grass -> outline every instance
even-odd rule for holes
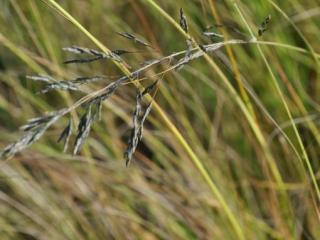
[[[1,88],[0,106],[1,136],[0,143],[3,147],[18,138],[20,134],[17,129],[29,119],[66,107],[69,111],[60,113],[67,116],[45,127],[46,133],[31,147],[1,163],[0,214],[2,235],[4,239],[205,239],[314,239],[320,235],[318,225],[320,220],[319,207],[320,193],[318,185],[320,176],[318,157],[319,133],[317,122],[318,99],[317,94],[318,65],[317,32],[320,26],[317,18],[306,14],[317,9],[316,1],[308,0],[303,7],[297,0],[290,3],[275,1],[257,1],[250,3],[243,1],[220,3],[202,0],[200,8],[196,1],[129,1],[112,3],[96,0],[81,3],[29,0],[22,3],[12,0],[5,0],[4,9],[0,15],[0,47],[3,53],[0,57],[0,80]],[[137,124],[143,97],[144,103],[152,102],[152,109],[144,125],[143,139],[138,146],[131,144],[131,150],[136,150],[129,168],[125,167],[123,156],[127,143],[133,108]],[[25,75],[49,74],[59,79],[76,79],[72,82],[52,82],[46,88],[77,89],[79,82],[78,76],[106,76],[106,78],[83,86],[84,94],[71,91],[51,91],[43,96],[36,93],[41,90],[40,83],[26,80]],[[61,49],[73,45],[99,49],[112,59],[78,65],[61,64],[68,58]],[[112,80],[126,75],[129,81],[103,103],[101,121],[91,124],[99,105],[83,109],[79,108],[83,103],[107,93]],[[74,156],[63,152],[63,145],[56,142],[62,130],[69,124],[77,126],[80,120],[78,135],[69,139],[82,147],[81,154]],[[202,35],[204,28],[214,23],[234,26],[247,36],[240,35],[227,27],[213,29],[225,36],[225,44],[211,52],[217,45]],[[182,70],[174,71],[179,64],[171,56],[168,62],[155,65],[138,78],[131,74],[145,61],[169,56],[173,53],[184,61]],[[156,49],[146,48],[119,36],[118,32],[129,32],[150,43]],[[257,37],[259,25],[270,13],[272,17],[267,30],[256,40],[248,42],[250,38]],[[138,53],[121,56],[133,68],[111,56],[115,48]],[[156,92],[147,92],[135,100],[137,88],[141,91],[155,80],[159,80]],[[179,24],[179,13],[181,6],[189,26],[188,33]],[[134,124],[136,131],[132,136],[138,139],[141,126]],[[187,48],[186,39],[192,43],[191,53]],[[67,127],[64,136],[70,138],[70,131]],[[187,59],[196,55],[200,55],[193,62]],[[245,43],[231,42],[239,37]],[[5,24],[11,18],[12,26]],[[91,128],[91,134],[82,145]]]

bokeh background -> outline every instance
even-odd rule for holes
[[[251,39],[246,23],[248,23],[261,43],[262,56],[256,44],[235,45],[224,47],[208,55],[216,64],[216,68],[202,58],[190,63],[180,70],[157,75],[161,79],[155,99],[203,166],[211,180],[206,179],[190,154],[156,111],[152,111],[145,125],[144,135],[130,166],[126,168],[123,157],[132,124],[132,115],[135,105],[136,87],[132,84],[125,85],[103,104],[102,121],[95,123],[81,154],[74,156],[69,152],[63,153],[63,146],[56,141],[69,118],[62,118],[38,141],[26,150],[0,162],[0,239],[9,239],[242,239],[320,239],[320,213],[316,184],[320,179],[319,156],[319,55],[320,9],[318,0],[257,0],[253,1],[183,0],[154,0],[166,13],[178,22],[181,6],[187,18],[191,34],[199,44],[208,44],[224,40],[219,38],[209,39],[202,34],[208,25],[221,24],[229,27],[216,27],[210,30],[224,35],[225,39]],[[57,91],[42,95],[37,93],[44,85],[26,79],[27,75],[45,74],[60,79],[70,79],[80,76],[106,75],[109,79],[85,86],[88,93],[101,88],[123,74],[111,61],[104,60],[90,64],[66,65],[62,62],[73,56],[61,50],[65,47],[75,45],[98,49],[93,42],[53,8],[39,0],[0,0],[0,148],[4,147],[19,138],[22,133],[18,128],[29,119],[71,105],[84,94]],[[158,58],[186,49],[185,36],[148,0],[59,0],[58,3],[109,49],[121,49],[138,52],[122,56],[135,70],[146,60]],[[151,43],[154,49],[144,48],[120,36],[115,32],[130,32]],[[156,75],[169,67],[167,63],[147,71],[140,83],[146,86]],[[261,37],[257,36],[258,28],[268,14],[272,17],[268,29]],[[71,114],[76,125],[83,111],[81,108]],[[239,101],[245,106],[253,123],[240,107]],[[246,22],[240,16],[237,7],[241,9]],[[289,116],[284,104],[285,102],[292,116]],[[297,133],[292,126],[292,120],[296,125]],[[214,183],[216,193],[209,183]],[[260,130],[254,131],[253,126]]]

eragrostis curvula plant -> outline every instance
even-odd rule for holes
[[[312,170],[318,175],[319,165],[313,164],[310,172],[304,171],[308,159],[304,157],[291,127],[296,124],[312,164],[316,163],[320,134],[310,126],[318,122],[304,118],[319,108],[308,103],[308,70],[316,70],[308,51],[295,32],[278,13],[272,11],[272,21],[267,17],[272,8],[267,1],[237,1],[240,11],[244,10],[244,18],[236,11],[234,1],[185,1],[181,10],[175,1],[107,1],[93,0],[80,3],[62,1],[61,5],[72,12],[78,21],[84,23],[92,37],[74,23],[62,31],[57,28],[57,23],[67,23],[60,16],[66,16],[61,10],[59,17],[46,8],[40,14],[48,20],[43,23],[45,30],[50,30],[46,37],[36,32],[40,47],[24,38],[16,39],[5,26],[0,37],[0,44],[12,40],[24,55],[18,55],[36,74],[28,73],[28,80],[17,78],[27,71],[6,61],[5,65],[14,71],[2,73],[2,91],[6,106],[0,100],[3,138],[15,136],[5,129],[11,125],[2,113],[3,105],[10,116],[20,122],[18,116],[25,120],[43,115],[43,119],[31,119],[22,129],[26,135],[18,148],[42,135],[35,147],[38,151],[26,151],[3,165],[3,174],[12,190],[4,193],[46,219],[51,225],[47,205],[62,211],[53,219],[69,215],[77,231],[81,217],[68,211],[70,202],[75,213],[82,212],[90,224],[79,230],[79,236],[67,236],[73,239],[91,232],[100,236],[100,232],[92,216],[99,221],[109,219],[110,212],[100,215],[101,210],[111,207],[123,211],[124,215],[114,217],[117,221],[101,225],[101,235],[108,231],[123,232],[123,238],[141,235],[141,229],[157,237],[186,239],[197,237],[206,239],[217,238],[227,239],[284,238],[302,238],[302,232],[318,237],[315,188],[310,177]],[[316,44],[316,19],[297,23],[295,15],[290,15],[291,20],[303,27],[309,41]],[[30,220],[10,212],[6,215],[9,235],[16,219],[21,219],[16,225],[29,230]],[[290,4],[280,1],[279,5],[291,14],[294,7],[298,16],[308,17],[308,11],[301,12],[297,0]],[[40,1],[28,1],[20,4],[22,10],[28,13],[28,3],[44,7]],[[10,179],[13,173],[11,167],[28,181]],[[34,208],[30,203],[42,196],[46,199],[41,210],[37,200]],[[136,156],[136,166],[128,172],[119,165],[132,164]],[[104,93],[110,94],[105,101],[90,101]],[[85,195],[73,194],[83,185],[88,186]],[[259,53],[257,46],[261,47],[271,68],[267,67],[263,58]],[[277,80],[284,95],[282,100],[274,84]],[[287,115],[282,102],[287,102],[293,117]],[[52,115],[59,115],[73,105],[73,109],[56,120]],[[74,156],[58,153],[62,150],[84,156]],[[9,198],[3,208],[6,213],[12,202]],[[34,30],[42,25],[29,19]],[[113,83],[123,77],[130,77],[119,85]],[[269,141],[270,132],[278,130],[275,138]],[[40,185],[39,191],[30,191],[35,184]],[[317,104],[317,99],[310,93],[310,100]],[[21,192],[31,193],[29,197],[23,197]],[[105,41],[102,45],[96,40],[101,37]],[[287,126],[281,123],[293,118]],[[47,236],[48,228],[44,228],[43,235]],[[138,69],[152,65],[135,74]],[[247,30],[256,24],[255,31]],[[128,213],[130,219],[121,219]],[[166,235],[157,235],[158,229]],[[133,221],[139,220],[138,229]],[[42,0],[49,4],[55,0]],[[41,94],[35,96],[30,89]],[[121,239],[116,232],[114,239]],[[64,58],[60,58],[62,46]],[[89,14],[78,14],[89,10]],[[144,92],[150,86],[149,93]],[[271,76],[274,71],[275,81]],[[139,143],[143,137],[144,144]]]
[[[128,76],[125,75],[112,82],[105,87],[82,98],[70,107],[51,112],[43,116],[30,119],[26,124],[21,127],[24,133],[21,138],[6,147],[0,154],[0,158],[7,158],[23,150],[41,138],[45,131],[64,116],[69,115],[71,111],[81,107],[85,109],[76,129],[77,132],[73,146],[73,154],[78,154],[89,134],[93,123],[100,119],[102,108],[102,103],[115,93],[118,88],[133,81],[138,81],[142,79],[144,74],[151,68],[165,63],[168,69],[157,74],[159,79],[152,83],[143,90],[138,91],[136,97],[136,104],[132,119],[133,126],[130,137],[128,141],[128,146],[124,154],[126,164],[128,166],[138,145],[142,138],[143,132],[143,126],[146,119],[152,108],[152,101],[146,102],[145,95],[154,93],[153,97],[155,97],[156,89],[161,80],[159,76],[174,70],[179,71],[187,64],[194,60],[211,53],[227,45],[256,43],[256,39],[235,39],[223,41],[222,36],[210,30],[212,25],[204,30],[203,35],[207,37],[215,43],[207,44],[196,44],[190,39],[186,40],[186,49],[181,51],[172,53],[159,59],[154,59],[148,60],[141,64],[141,67],[135,70]],[[67,60],[63,64],[83,64],[103,60],[109,60],[120,63],[129,68],[132,68],[128,63],[123,60],[122,56],[126,54],[132,54],[136,52],[120,49],[114,50],[107,53],[94,49],[77,46],[64,47],[63,50],[80,57]],[[59,80],[49,76],[27,76],[27,79],[42,82],[44,86],[40,93],[46,93],[55,90],[60,90],[84,93],[81,87],[107,78],[104,76],[81,76],[74,79],[64,80]],[[64,146],[64,152],[66,152],[70,143],[70,138],[73,132],[72,120],[69,120],[67,125],[58,138],[58,142],[62,141]],[[132,41],[141,46],[146,48],[153,49],[151,45],[145,41],[131,33],[125,32],[115,32],[120,36]],[[187,34],[189,29],[186,17],[181,7],[180,12],[180,26]],[[259,36],[266,30],[270,17],[268,16],[259,28]],[[234,31],[241,32],[236,29],[228,26],[220,25],[215,25],[215,27],[225,27],[230,28]]]

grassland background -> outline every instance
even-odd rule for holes
[[[255,123],[259,128],[266,146],[262,146],[247,118],[217,71],[203,59],[196,60],[179,71],[172,71],[162,77],[156,99],[204,166],[239,225],[246,239],[320,239],[319,201],[300,145],[280,96],[274,84],[270,71],[274,74],[296,125],[317,183],[320,179],[318,122],[319,118],[319,65],[318,61],[320,29],[320,9],[318,0],[273,1],[262,0],[248,1],[236,1],[246,20],[256,33],[259,25],[268,14],[273,17],[268,30],[260,39],[273,45],[259,44],[270,66],[269,71],[255,44],[231,46],[238,72],[220,61],[233,61],[225,48],[210,56],[240,96],[241,92],[236,80],[239,73],[247,88]],[[152,111],[148,119],[143,139],[129,168],[125,167],[123,155],[127,142],[135,100],[136,88],[130,84],[121,89],[104,104],[101,122],[95,124],[85,147],[79,156],[62,153],[62,147],[56,140],[68,119],[62,119],[31,147],[13,157],[0,163],[0,239],[215,239],[239,239],[218,199],[192,161],[188,153],[156,112]],[[111,61],[69,66],[62,64],[71,55],[61,51],[63,47],[74,45],[97,48],[86,36],[59,14],[39,0],[0,0],[0,146],[4,147],[22,135],[18,128],[29,119],[72,104],[81,95],[63,92],[53,92],[46,95],[36,94],[42,84],[27,80],[25,75],[46,74],[62,79],[68,79],[84,75],[104,75],[114,77],[122,74]],[[146,60],[160,57],[186,48],[184,36],[146,0],[63,0],[60,4],[90,32],[110,49],[122,49],[145,52],[125,56],[126,61],[136,68]],[[233,1],[195,0],[156,0],[158,4],[174,19],[179,20],[179,10],[182,6],[188,21],[191,35],[201,44],[211,42],[200,34],[205,27],[221,21],[249,34],[245,24],[236,9]],[[150,42],[158,51],[143,48],[117,35],[117,31],[133,32]],[[282,185],[274,179],[269,159],[272,159],[283,181]],[[297,152],[277,129],[270,117],[282,127]],[[97,90],[112,80],[88,86],[87,91]],[[280,46],[280,42],[305,49],[307,53]],[[165,64],[146,74],[149,78],[166,68]],[[229,38],[244,38],[238,33],[225,29]],[[80,108],[72,117],[76,124],[82,112]],[[289,17],[289,22],[279,10],[283,10]],[[140,82],[145,85],[149,80]],[[315,53],[312,57],[311,48]]]

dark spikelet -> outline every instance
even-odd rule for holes
[[[30,119],[26,124],[20,127],[20,129],[26,132],[31,130],[43,124],[48,122],[52,117],[53,116],[42,116],[42,117]]]
[[[187,21],[182,8],[180,8],[180,25],[183,30],[187,33],[188,33],[188,26]]]
[[[126,54],[134,53],[135,52],[125,50],[117,49],[118,50],[114,50],[111,52],[119,56]]]
[[[271,19],[271,15],[268,15],[261,24],[258,29],[258,35],[261,36],[262,36],[265,31],[267,31],[268,27],[268,23],[269,24]]]
[[[147,47],[152,47],[151,45],[142,40],[130,33],[124,32],[115,32],[119,35],[130,40],[134,41],[134,42]]]
[[[154,89],[158,82],[158,80],[157,80],[146,88],[143,92],[138,93],[136,97],[136,105],[135,110],[133,114],[133,126],[126,151],[125,150],[124,156],[126,164],[128,167],[130,163],[138,145],[142,138],[143,130],[143,125],[147,117],[151,110],[152,103],[149,104],[146,108],[141,117],[142,109],[142,100],[143,96],[149,93]]]
[[[15,142],[9,145],[1,152],[0,153],[0,159],[10,157],[23,150],[38,140],[52,124],[54,124],[66,111],[66,109],[62,109],[62,110],[54,112],[46,116],[38,118],[31,119],[27,125],[24,126],[28,126],[29,123],[29,131],[25,130],[26,132],[22,137]],[[28,129],[28,127],[23,127],[24,129]]]
[[[139,119],[141,111],[141,94],[140,92],[137,96],[136,101],[136,105],[135,110],[133,114],[133,126],[130,137],[128,142],[128,146],[124,154],[124,157],[126,162],[126,166],[130,166],[129,165],[132,159],[133,154],[135,151],[138,145],[139,141]]]
[[[76,46],[72,46],[70,47],[66,47],[62,49],[65,51],[66,51],[77,54],[85,54],[98,57],[102,57],[106,55],[105,53],[94,49],[92,49]]]
[[[44,126],[43,126],[28,132],[24,135],[18,140],[16,142],[9,145],[0,153],[0,158],[6,158],[14,155],[19,152],[23,150],[41,137],[47,128]]]
[[[111,54],[103,57],[88,58],[74,59],[73,59],[65,61],[62,63],[67,64],[80,63],[80,64],[93,62],[104,59],[110,59],[117,62],[122,62],[127,68],[131,68],[131,66],[127,63],[118,55],[114,53]]]
[[[131,40],[135,40],[137,38],[135,36],[129,33],[125,32],[116,32],[117,34]]]
[[[82,116],[78,125],[78,134],[77,134],[74,146],[73,154],[75,155],[78,154],[81,149],[81,148],[88,136],[90,132],[91,126],[93,121],[91,109],[91,105],[90,104],[86,112]]]
[[[90,54],[98,57],[102,57],[108,55],[106,53],[99,51],[95,49],[88,49],[88,54]]]
[[[67,47],[62,49],[65,51],[71,52],[77,54],[86,54],[94,57],[90,58],[87,58],[73,59],[65,61],[64,64],[80,63],[88,63],[104,59],[110,59],[117,62],[121,62],[127,66],[129,69],[130,67],[130,65],[125,62],[119,55],[114,52],[106,53],[93,49],[86,48],[75,46],[71,46],[73,47]]]
[[[59,111],[54,111],[49,113],[46,115],[40,117],[29,119],[26,124],[20,127],[20,129],[26,132],[38,127],[49,122],[54,118],[61,115],[62,112],[66,110],[64,109],[63,109]]]
[[[67,60],[62,63],[66,64],[81,63],[79,64],[83,63],[88,63],[100,60],[104,58],[105,57],[102,57],[98,56],[100,57],[91,58],[75,59]]]
[[[72,131],[72,123],[71,119],[70,119],[68,124],[66,128],[64,129],[59,138],[58,141],[59,143],[62,140],[64,140],[64,147],[63,152],[66,152],[67,151],[68,145]]]

